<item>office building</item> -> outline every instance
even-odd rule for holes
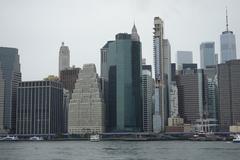
[[[4,81],[1,67],[1,63],[0,66],[0,133],[6,133],[6,131],[4,129],[4,122],[3,124],[4,120]]]
[[[60,81],[62,82],[63,86],[63,88],[69,91],[69,96],[70,96],[69,98],[71,99],[71,96],[75,87],[76,79],[77,81],[78,77],[79,71],[82,69],[73,67],[71,68],[65,69],[61,71],[60,72]]]
[[[170,87],[170,91],[169,98],[170,96],[169,100],[170,99],[169,116],[170,117],[177,117],[179,116],[178,109],[178,89],[175,81],[172,81]]]
[[[177,78],[178,98],[179,113],[180,117],[184,119],[184,123],[192,124],[196,122],[197,119],[201,119],[205,118],[205,109],[207,105],[206,97],[206,93],[205,95],[207,89],[205,83],[206,85],[206,80],[203,73],[203,70],[198,70],[194,69],[196,70],[188,70],[178,75]]]
[[[177,57],[176,55],[177,63],[177,68],[178,70],[182,70],[182,64],[192,64],[193,62],[193,53],[190,51],[177,51]]]
[[[229,27],[228,22],[228,15],[226,10],[226,31],[222,32],[222,34],[220,36],[220,40],[221,56],[221,63],[225,63],[227,61],[237,59],[236,50],[236,41],[235,36],[233,32],[234,31],[230,31],[228,25]]]
[[[79,71],[79,77],[76,82],[74,91],[73,92],[72,98],[70,101],[68,119],[68,133],[73,134],[92,134],[101,133],[105,132],[105,124],[104,119],[105,107],[101,93],[100,86],[100,81],[96,72],[96,68],[94,64],[84,64],[82,70]]]
[[[219,98],[219,115],[218,113],[219,118],[220,130],[223,131],[229,131],[229,126],[233,125],[237,125],[240,121],[240,87],[239,83],[240,79],[240,60],[230,60],[232,61],[228,61],[224,64],[219,64],[218,67],[218,78]]]
[[[215,54],[215,64],[213,65],[218,65],[219,61],[218,60],[218,54]]]
[[[164,131],[165,127],[167,124],[168,113],[169,103],[169,89],[168,87],[171,80],[171,47],[169,41],[166,39],[164,39],[164,30],[163,25],[164,25],[163,21],[159,17],[155,17],[154,20],[153,44],[154,54],[154,58],[155,80],[155,102],[153,118],[153,131],[157,133],[157,132],[161,132]]]
[[[15,132],[16,120],[16,92],[18,84],[21,80],[20,65],[19,60],[18,49],[14,48],[0,47],[0,55],[1,75],[0,80],[1,86],[0,91],[1,89],[2,95],[0,101],[0,105],[2,105],[2,117],[0,117],[0,126],[3,126],[4,130],[3,132],[13,133]]]
[[[218,106],[218,88],[217,69],[216,65],[211,65],[213,66],[207,66],[207,67],[204,71],[204,73],[207,79],[207,87],[208,85],[207,94],[208,105],[207,108],[207,116],[208,118],[212,118],[216,120],[217,120],[217,111],[219,107]]]
[[[65,69],[70,68],[70,51],[68,47],[69,46],[65,46],[63,41],[59,51],[59,75],[60,77],[60,72]]]
[[[142,101],[143,109],[143,131],[146,132],[152,132],[152,119],[153,101],[152,103],[153,89],[152,72],[151,65],[142,65],[142,97],[143,103]]]
[[[176,63],[171,63],[171,81],[175,81],[176,80],[176,76],[175,78],[176,74]]]
[[[130,131],[128,132],[142,131],[142,94],[141,90],[142,86],[141,84],[142,68],[141,45],[135,24],[132,29],[132,34],[122,33],[117,34],[114,41],[108,41],[101,50],[101,75],[103,88],[103,92],[106,105],[106,116],[107,132],[123,132]]]
[[[16,133],[20,135],[29,135],[54,136],[54,135],[63,133],[64,126],[63,113],[64,109],[63,102],[63,92],[62,83],[55,81],[28,81],[19,83],[19,87],[17,89],[17,98],[16,129]]]
[[[216,64],[215,63],[215,43],[213,42],[203,42],[205,43],[201,43],[200,48],[200,60],[201,66],[199,66],[203,69],[207,68],[205,67],[207,66]]]

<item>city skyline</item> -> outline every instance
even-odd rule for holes
[[[98,1],[94,0],[82,3],[74,1],[56,1],[52,2],[42,1],[30,1],[26,0],[12,3],[7,1],[2,1],[0,8],[2,13],[0,17],[3,25],[0,26],[0,33],[2,37],[0,41],[0,46],[12,47],[18,48],[19,52],[22,69],[23,80],[38,80],[43,78],[50,74],[58,75],[58,55],[59,47],[62,41],[65,41],[71,51],[71,65],[80,66],[85,63],[96,63],[97,67],[97,72],[100,73],[100,67],[99,50],[106,39],[112,39],[115,33],[124,32],[130,32],[131,27],[135,21],[143,46],[143,55],[147,60],[147,64],[153,64],[152,45],[152,21],[153,17],[158,16],[164,20],[165,36],[168,38],[172,48],[172,59],[175,63],[176,50],[186,50],[193,51],[194,62],[200,64],[199,51],[199,46],[202,41],[214,41],[216,45],[216,51],[220,56],[220,35],[225,29],[225,7],[228,6],[229,24],[229,29],[236,34],[237,54],[239,50],[239,43],[240,24],[237,20],[239,1],[235,0],[214,0],[210,2],[206,0],[200,2],[185,0],[180,2],[173,0],[168,2],[162,1],[151,0],[147,2],[142,1],[135,1],[127,2],[126,0],[119,2],[112,2],[109,0]],[[205,7],[215,5],[214,10],[210,7]],[[39,61],[32,61],[37,57]],[[123,6],[125,9],[123,14],[122,10]],[[32,71],[33,68],[39,72]],[[87,9],[83,7],[88,5]],[[202,13],[203,9],[206,12]]]

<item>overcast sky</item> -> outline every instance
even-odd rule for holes
[[[153,43],[152,45],[153,20],[155,16],[161,17],[164,21],[164,26],[165,38],[170,40],[172,52],[172,61],[175,62],[176,50],[188,50],[193,51],[194,58],[194,62],[199,63],[199,47],[201,42],[210,41],[215,41],[216,53],[220,52],[220,33],[225,30],[225,8],[228,7],[229,17],[229,27],[236,35],[238,58],[240,49],[240,21],[239,17],[240,11],[240,0],[0,0],[0,46],[9,47],[14,47],[19,49],[21,68],[23,80],[39,80],[51,74],[58,75],[58,53],[62,41],[70,47],[71,64],[80,67],[86,63],[95,63],[99,74],[100,66],[100,48],[109,40],[113,40],[116,34],[122,32],[126,32],[130,33],[134,20],[142,42],[142,50],[143,57],[147,58],[147,64],[153,64]]]

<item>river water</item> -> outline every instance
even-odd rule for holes
[[[240,144],[235,144],[231,142],[203,142],[181,141],[155,141],[135,142],[113,141],[92,142],[84,141],[55,141],[51,142],[47,141],[43,141],[41,142],[0,142],[0,160],[240,160]]]

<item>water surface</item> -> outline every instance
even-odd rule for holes
[[[180,141],[158,141],[136,142],[112,141],[93,142],[83,141],[54,141],[52,142],[46,141],[42,142],[0,142],[0,160],[240,160],[240,144],[236,144],[229,142],[202,142]]]

